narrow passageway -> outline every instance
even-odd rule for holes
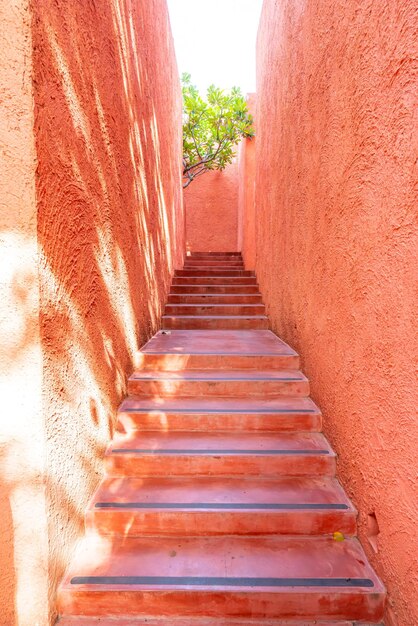
[[[134,624],[191,626],[310,625],[346,626],[356,621],[375,623],[382,619],[385,592],[356,538],[356,511],[335,476],[336,456],[321,431],[321,412],[309,397],[309,381],[299,369],[299,355],[268,329],[268,322],[254,272],[245,270],[240,253],[195,253],[186,258],[185,268],[176,272],[162,321],[162,328],[137,355],[136,368],[129,380],[127,397],[119,409],[118,430],[106,453],[107,475],[92,500],[86,515],[87,532],[59,590],[60,626]]]

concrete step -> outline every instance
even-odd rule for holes
[[[262,298],[261,294],[224,294],[220,293],[206,294],[178,294],[170,293],[167,300],[167,304],[262,304]]]
[[[170,316],[202,316],[215,316],[219,315],[226,316],[240,316],[265,315],[265,308],[264,304],[212,304],[207,303],[203,304],[167,304],[165,308],[165,315]]]
[[[202,276],[198,274],[191,276],[176,276],[173,278],[172,285],[245,285],[257,285],[256,278],[255,276],[226,276],[222,275],[216,276]]]
[[[225,619],[201,617],[203,618],[184,617],[154,618],[147,617],[141,618],[136,617],[132,618],[126,617],[110,616],[109,618],[95,617],[70,616],[61,618],[58,622],[59,626],[163,626],[372,626],[372,623],[346,621],[324,620],[317,619],[308,621],[296,619],[277,620],[263,619],[261,623],[259,618],[255,619],[229,618]],[[374,626],[385,626],[382,624],[378,624],[374,623]]]
[[[114,616],[102,617],[93,616],[89,617],[77,616],[68,616],[59,618],[56,624],[60,626],[170,626],[386,626],[381,622],[347,621],[323,620],[316,617],[307,621],[298,619],[274,620],[266,619],[260,620],[259,618],[255,619],[228,618],[227,620],[217,618],[169,617],[171,618],[158,617],[152,618],[148,617],[140,617]]]
[[[186,284],[180,283],[176,285],[172,284],[170,292],[172,294],[205,294],[203,295],[220,294],[232,295],[239,294],[255,294],[260,295],[258,284],[205,284],[203,281],[199,284]]]
[[[313,535],[331,534],[337,529],[345,535],[354,535],[356,528],[356,512],[337,480],[330,477],[287,477],[279,479],[202,477],[197,480],[193,477],[173,478],[110,478],[104,480],[95,494],[88,511],[86,521],[87,527],[101,534],[117,534],[126,536],[163,535],[187,536],[233,534],[246,535],[291,534]]]
[[[382,618],[385,594],[383,586],[371,568],[359,543],[354,538],[339,542],[327,537],[190,537],[149,537],[145,538],[121,537],[106,538],[89,534],[79,545],[73,562],[58,593],[58,604],[61,614],[104,616],[114,615],[149,616],[175,616],[179,615],[217,617],[283,618],[293,615],[298,618],[334,618],[352,620],[378,620]]]
[[[266,432],[317,432],[321,430],[322,422],[320,410],[310,398],[299,397],[257,398],[169,398],[128,396],[119,407],[117,427],[119,432],[158,430],[175,431],[200,431],[204,432],[225,430],[241,432],[245,431]]]
[[[206,268],[215,267],[223,267],[227,268],[240,267],[244,268],[244,261],[236,259],[230,260],[225,260],[197,259],[187,260],[184,264],[184,268],[191,267],[189,268],[198,267],[208,267]]]
[[[300,370],[253,370],[249,369],[229,370],[192,370],[166,371],[159,371],[137,370],[128,379],[128,394],[133,395],[167,397],[242,397],[246,398],[253,397],[272,398],[282,396],[297,396],[307,397],[309,393],[309,381]]]
[[[210,251],[211,252],[204,251],[200,252],[198,251],[194,251],[189,254],[185,257],[186,259],[195,258],[207,257],[211,258],[226,257],[226,258],[237,257],[242,258],[242,252],[218,251],[214,252]]]
[[[200,329],[215,330],[240,329],[244,330],[253,329],[268,329],[268,318],[262,315],[232,316],[226,316],[216,315],[208,316],[180,315],[174,316],[164,315],[162,318],[162,325],[163,329],[179,329],[187,330]]]
[[[107,472],[109,476],[140,476],[145,477],[172,476],[233,476],[244,477],[313,476],[335,476],[335,455],[324,436],[319,433],[264,433],[244,432],[240,433],[216,432],[141,432],[130,431],[124,434],[118,433],[107,450],[105,459]]]
[[[136,369],[158,370],[218,369],[299,369],[299,358],[296,352],[269,330],[172,330],[159,332],[134,356],[134,362]]]
[[[198,277],[200,276],[217,277],[227,276],[232,277],[255,277],[255,273],[253,271],[249,270],[234,268],[229,268],[225,269],[219,268],[211,268],[207,269],[199,268],[186,268],[188,269],[175,270],[174,277]]]

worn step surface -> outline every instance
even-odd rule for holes
[[[255,273],[252,271],[230,268],[232,269],[227,269],[211,268],[207,269],[197,268],[187,268],[189,269],[176,270],[174,276],[177,277],[228,277],[236,278],[241,277],[255,277]]]
[[[335,455],[328,442],[321,433],[289,433],[279,432],[269,433],[247,432],[240,433],[216,432],[141,432],[130,431],[116,435],[106,453],[105,460],[108,474],[116,476],[205,476],[268,476],[335,475]]]
[[[225,619],[214,617],[210,618],[206,617],[182,617],[170,616],[169,618],[163,617],[132,617],[124,616],[97,617],[75,616],[67,616],[62,618],[56,623],[60,626],[141,626],[145,625],[150,626],[260,626],[260,622],[259,618],[254,619],[250,618],[238,618],[230,617]],[[383,623],[370,622],[358,621],[325,620],[314,618],[314,620],[296,619],[272,619],[263,619],[262,626],[384,626]]]
[[[370,566],[358,542],[354,538],[338,542],[325,537],[301,538],[281,536],[271,537],[152,537],[148,538],[116,537],[109,538],[91,535],[81,542],[74,560],[59,593],[60,612],[87,615],[111,615],[119,612],[126,615],[195,615],[263,618],[282,617],[330,617],[342,619],[381,619],[383,607],[383,587]]]
[[[349,535],[354,535],[356,524],[356,511],[335,478],[323,477],[286,477],[279,479],[202,477],[146,479],[127,477],[105,479],[95,495],[87,515],[88,526],[103,534],[114,534],[134,536],[149,534],[190,536],[195,535],[242,534],[304,534],[327,534],[339,531]]]
[[[237,294],[259,294],[259,289],[257,284],[238,285],[232,284],[233,285],[219,284],[205,284],[203,279],[200,284],[172,284],[170,290],[172,294],[201,294],[210,295],[213,293],[219,293],[232,295]]]
[[[177,370],[202,368],[235,369],[247,368],[254,369],[297,369],[299,365],[299,357],[293,349],[268,330],[216,330],[212,331],[202,330],[185,331],[181,330],[159,331],[135,356],[135,364],[138,369],[168,369]]]
[[[220,256],[224,256],[228,258],[234,257],[238,256],[238,257],[242,258],[242,253],[238,251],[194,251],[186,255],[186,259],[205,256],[218,258]]]
[[[297,431],[316,432],[321,430],[322,423],[320,410],[310,398],[281,396],[276,398],[228,398],[219,397],[197,398],[159,398],[130,396],[123,401],[119,408],[117,428],[120,432],[152,430],[177,431],[219,431],[224,430],[241,432],[246,431],[274,431],[292,432]]]
[[[221,619],[215,618],[183,617],[155,618],[145,617],[141,618],[119,617],[111,617],[107,618],[95,617],[64,617],[58,621],[59,626],[165,626],[260,626],[260,622],[258,618],[254,620],[250,618],[246,619],[236,618]],[[329,620],[325,621],[315,619],[315,621],[297,620],[263,620],[263,626],[370,626],[364,622],[360,625],[359,622],[353,622]]]
[[[139,370],[133,373],[128,381],[128,392],[133,395],[156,396],[179,396],[183,397],[192,396],[214,396],[275,397],[283,395],[304,396],[309,396],[309,381],[300,370],[253,370],[249,369],[227,370],[204,370],[192,369],[190,370],[168,371],[159,371]]]
[[[194,276],[176,276],[173,278],[172,285],[198,285],[202,284],[209,285],[226,285],[230,286],[237,285],[257,285],[256,278],[255,276],[217,276],[198,275]]]
[[[215,304],[211,303],[199,304],[185,304],[167,304],[165,308],[165,315],[170,316],[215,316],[219,315],[224,316],[244,316],[261,315],[265,316],[265,308],[264,304]]]
[[[178,294],[170,293],[168,296],[167,304],[215,304],[213,303],[222,304],[262,304],[262,299],[261,294],[224,294],[220,293],[206,294],[191,294],[193,293]]]
[[[267,316],[261,315],[206,315],[208,316],[179,315],[175,316],[165,315],[162,318],[162,326],[166,329],[205,329],[210,330],[229,329],[231,330],[240,328],[243,329],[267,329],[269,325]]]
[[[135,365],[137,369],[165,370],[212,369],[297,369],[299,365],[299,357],[293,349],[268,330],[190,330],[159,331],[135,356]]]

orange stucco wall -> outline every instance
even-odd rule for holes
[[[256,168],[255,164],[256,148],[256,136],[257,132],[255,127],[255,136],[250,139],[243,139],[239,145],[238,161],[239,167],[239,188],[238,211],[239,215],[238,232],[238,247],[242,252],[246,268],[251,269],[255,269],[255,260],[256,252],[255,239],[256,217],[255,192],[255,178]],[[255,118],[256,104],[256,94],[247,94],[247,103],[250,114]]]
[[[418,426],[416,418],[417,392],[414,369],[417,354],[416,329],[413,325],[413,311],[416,300],[416,210],[414,206],[413,171],[416,152],[413,117],[416,88],[413,59],[417,49],[414,34],[416,3],[410,0],[356,2],[265,0],[258,37],[256,206],[257,210],[257,274],[274,330],[302,354],[304,369],[311,380],[313,396],[324,411],[325,429],[339,455],[339,474],[359,509],[360,538],[389,591],[387,624],[414,626],[418,623],[418,547],[416,493]],[[368,519],[371,529],[374,513],[379,529],[375,552],[368,540]]]
[[[1,140],[13,148],[0,153],[5,165],[0,172],[2,196],[1,248],[7,263],[2,266],[0,321],[5,327],[1,347],[8,360],[1,363],[5,393],[1,408],[8,407],[0,439],[1,557],[0,574],[0,625],[45,626],[55,619],[55,590],[83,527],[83,515],[89,498],[101,476],[103,451],[113,429],[116,408],[124,391],[134,352],[157,328],[173,270],[183,264],[184,222],[181,180],[181,94],[165,0],[104,0],[63,2],[14,0],[0,5],[3,40],[0,59],[7,106],[0,119]]]
[[[44,421],[42,411],[42,355],[40,341],[39,306],[39,283],[37,261],[37,225],[35,183],[36,156],[33,133],[32,55],[31,22],[28,0],[13,0],[0,3],[0,622],[1,626],[48,624],[48,587],[45,572],[48,566],[47,503],[43,480],[45,461]]]
[[[186,245],[188,251],[238,251],[238,161],[236,157],[233,162],[222,171],[209,172],[202,175],[190,184],[184,191],[184,198],[186,218]]]

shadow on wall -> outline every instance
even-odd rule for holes
[[[42,411],[43,417],[44,475],[32,478],[37,485],[41,483],[45,498],[44,519],[48,526],[48,589],[51,621],[55,616],[55,592],[82,526],[86,504],[102,473],[101,460],[106,443],[112,434],[116,407],[125,390],[125,380],[136,350],[156,331],[174,268],[182,266],[184,241],[181,177],[181,94],[165,0],[138,2],[128,0],[58,3],[53,0],[32,3],[33,77],[35,108],[35,136],[37,159],[36,184],[40,288],[39,315],[42,362]],[[1,607],[10,626],[19,620],[13,602],[18,581],[14,579],[14,529],[20,521],[13,518],[11,501],[18,484],[6,478],[14,461],[10,445],[0,468],[2,481],[0,528],[7,537],[7,549],[1,560],[1,568],[7,571],[9,607]],[[20,283],[15,276],[15,309],[25,315],[22,304],[32,286],[29,278]],[[22,334],[17,350],[21,359],[31,349],[32,337]],[[26,488],[30,488],[30,475],[22,475]]]

